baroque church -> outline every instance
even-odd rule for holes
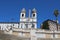
[[[6,30],[10,28],[11,29],[13,28],[11,27],[20,28],[37,28],[37,15],[35,7],[32,11],[30,9],[29,12],[28,17],[26,17],[26,9],[24,7],[21,11],[20,16],[20,22],[0,22],[0,30]],[[31,14],[31,13],[32,13],[33,14]],[[32,18],[31,16],[32,15]]]

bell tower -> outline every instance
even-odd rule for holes
[[[37,17],[36,12],[36,10],[35,7],[32,11],[32,18],[36,18]]]
[[[20,14],[20,24],[19,28],[24,28],[25,24],[24,24],[26,16],[26,12],[25,8],[23,8]]]
[[[25,18],[26,11],[24,7],[21,12],[21,14],[20,18]]]
[[[37,15],[35,7],[32,11],[32,28],[37,28]]]

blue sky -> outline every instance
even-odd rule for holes
[[[55,9],[58,9],[60,13],[60,0],[0,0],[0,22],[19,22],[21,9],[24,8],[26,8],[27,12],[27,16],[28,15],[28,11],[29,9],[33,10],[31,9],[36,8],[38,17],[37,20],[38,20],[37,25],[39,29],[40,27],[40,25],[43,21],[48,19],[55,20],[55,16],[53,14]],[[60,18],[59,20],[60,16],[59,14],[58,19],[60,24]],[[14,20],[10,20],[13,18],[14,18]]]

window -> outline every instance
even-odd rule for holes
[[[19,25],[18,23],[18,27],[19,29]]]
[[[36,25],[32,24],[32,28],[34,28],[34,26]]]
[[[35,14],[33,14],[33,17],[35,17]]]
[[[24,14],[22,14],[22,17],[24,17]]]
[[[23,24],[21,24],[21,28],[23,28]]]
[[[26,25],[26,28],[28,28],[28,24],[24,24]]]

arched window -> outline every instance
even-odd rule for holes
[[[36,27],[34,26],[36,25],[32,24],[32,28]]]
[[[28,28],[28,24],[24,24],[26,25],[26,28]]]
[[[33,14],[33,17],[35,17],[35,14]]]
[[[23,24],[21,24],[21,28],[23,28]]]
[[[22,17],[24,17],[24,14],[22,14]]]
[[[18,23],[18,29],[20,25]]]

